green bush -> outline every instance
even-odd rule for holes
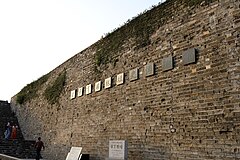
[[[63,71],[56,79],[53,83],[52,85],[47,87],[44,93],[44,97],[47,99],[48,103],[52,105],[53,104],[57,103],[59,99],[59,97],[62,92],[62,91],[64,88],[65,83],[66,79],[66,71]]]
[[[96,47],[97,47],[97,51],[95,55],[95,58],[96,66],[99,66],[104,65],[108,63],[115,62],[114,57],[120,52],[123,47],[124,44],[130,42],[131,40],[131,44],[136,46],[135,50],[136,49],[140,49],[152,43],[151,42],[150,37],[159,26],[163,24],[163,22],[172,14],[165,14],[168,12],[166,8],[160,5],[161,6],[153,6],[153,8],[150,12],[146,10],[140,14],[136,17],[133,17],[132,20],[128,20],[121,28],[116,29],[111,33],[106,34],[106,37],[97,42]]]
[[[18,94],[17,97],[16,102],[19,104],[23,104],[25,100],[25,95],[23,94]]]
[[[95,62],[98,67],[105,64],[109,63],[114,62],[114,56],[112,55],[117,55],[121,50],[124,44],[129,42],[130,40],[133,41],[132,45],[134,45],[136,50],[147,46],[151,44],[150,36],[160,27],[164,24],[173,16],[175,12],[181,12],[178,7],[181,5],[188,7],[196,6],[202,3],[203,1],[205,5],[217,0],[168,0],[164,3],[156,6],[152,6],[152,10],[146,10],[138,15],[137,17],[133,17],[132,19],[127,21],[121,28],[114,29],[112,33],[107,33],[105,37],[99,41],[98,41],[96,45],[97,49],[95,56]],[[169,8],[169,6],[173,6],[173,8]]]
[[[28,101],[29,101],[34,98],[38,96],[37,92],[48,79],[49,77],[49,75],[48,74],[43,76],[37,80],[32,82],[32,83],[26,85],[17,95],[16,102],[19,104],[23,104]]]

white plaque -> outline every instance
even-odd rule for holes
[[[78,97],[83,96],[83,87],[79,87],[81,88],[78,88]]]
[[[91,93],[92,91],[92,85],[90,84],[86,86],[86,93],[87,95]]]
[[[104,84],[105,88],[110,88],[111,86],[111,77],[110,77],[106,79],[105,80],[105,86]]]
[[[99,81],[95,83],[95,92],[97,92],[101,90],[101,81]]]
[[[127,142],[124,140],[110,140],[109,143],[109,158],[116,159],[124,160],[127,159]]]
[[[72,90],[71,92],[70,99],[74,99],[76,96],[76,90]]]
[[[66,160],[79,160],[81,154],[82,148],[83,147],[71,147],[71,149],[66,158]]]
[[[117,75],[117,79],[116,84],[119,85],[124,83],[124,73],[119,74]]]
[[[138,68],[136,68],[129,71],[129,80],[132,81],[139,79],[138,78]]]
[[[145,75],[146,77],[154,75],[154,64],[152,63],[148,63],[150,64],[145,65]]]

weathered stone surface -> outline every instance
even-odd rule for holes
[[[82,153],[90,154],[90,159],[94,160],[105,159],[108,155],[108,140],[124,139],[128,141],[128,160],[181,159],[186,160],[212,159],[219,160],[240,159],[240,153],[240,115],[239,80],[240,70],[239,66],[240,38],[240,2],[236,0],[226,0],[205,5],[200,5],[194,8],[181,8],[164,24],[159,24],[159,27],[151,37],[151,41],[149,45],[143,48],[136,49],[130,44],[131,40],[122,46],[121,53],[115,54],[118,60],[114,65],[109,63],[100,75],[95,70],[95,59],[96,47],[93,45],[62,64],[51,72],[48,82],[42,86],[39,97],[21,106],[15,104],[16,97],[12,97],[12,106],[16,112],[25,138],[34,139],[41,135],[46,144],[47,149],[44,153],[52,160],[56,159],[60,160],[65,158],[71,146],[79,146],[83,147]],[[66,68],[67,73],[67,82],[59,100],[59,104],[49,105],[42,95],[48,84],[52,83],[59,73]],[[107,77],[112,77],[112,87],[73,99],[69,99],[71,91],[90,84],[94,85],[99,79],[103,82]],[[191,48],[197,48],[196,63],[184,65],[182,57],[184,51]],[[162,66],[162,58],[173,55],[174,68],[163,73]],[[149,63],[155,63],[155,75],[148,77],[144,75],[144,66]],[[139,78],[130,82],[129,71],[138,67]],[[124,73],[124,83],[116,86],[116,78],[119,73]],[[174,3],[167,3],[164,7],[169,7],[169,11],[174,9]],[[171,132],[172,128],[176,131]]]

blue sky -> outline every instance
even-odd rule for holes
[[[49,72],[76,54],[97,41],[106,33],[111,32],[114,28],[118,28],[128,20],[154,5],[156,5],[162,0],[20,0],[0,0],[0,75],[0,100],[6,100],[10,101],[11,97],[18,93],[23,87]]]

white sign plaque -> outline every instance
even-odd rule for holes
[[[83,96],[83,87],[79,87],[81,88],[78,88],[78,97]]]
[[[97,92],[101,90],[101,81],[99,81],[95,83],[95,92]]]
[[[145,76],[150,76],[154,75],[154,64],[152,63],[150,63],[146,65],[145,68]]]
[[[71,92],[70,99],[74,99],[76,96],[76,90],[72,90]]]
[[[138,78],[138,68],[136,68],[129,71],[129,80],[132,81],[139,79]]]
[[[119,85],[124,83],[124,73],[119,74],[117,75],[117,79],[116,84]]]
[[[92,91],[92,85],[90,84],[86,86],[86,93],[87,95],[91,93]]]
[[[66,160],[79,160],[80,158],[81,153],[82,149],[82,147],[71,147],[71,149],[66,158]]]
[[[123,140],[110,140],[109,143],[109,158],[112,159],[126,160],[127,158],[127,141]]]
[[[106,90],[107,87],[108,88],[112,87],[111,86],[111,77],[110,77],[106,79],[105,80],[105,86],[104,84]]]

